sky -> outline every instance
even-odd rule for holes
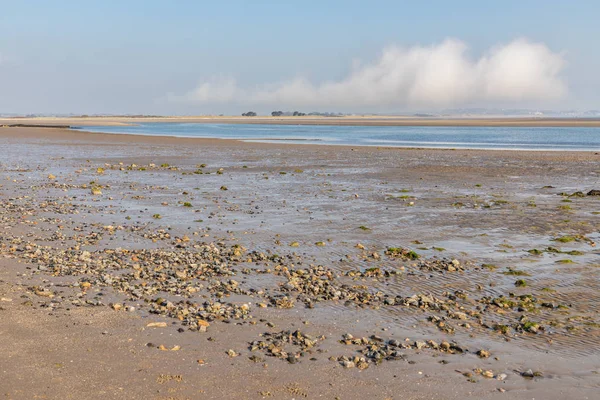
[[[148,114],[163,115],[237,114],[250,109],[264,114],[273,110],[396,113],[470,107],[571,110],[600,109],[600,54],[598,50],[600,2],[596,1],[436,1],[323,1],[153,1],[18,1],[0,0],[0,113]]]

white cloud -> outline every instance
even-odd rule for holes
[[[214,79],[209,82],[200,83],[194,90],[182,96],[179,96],[171,94],[168,95],[168,99],[172,101],[179,101],[195,103],[226,103],[234,101],[237,97],[241,95],[241,90],[236,85],[235,79],[220,77]]]
[[[408,48],[393,46],[385,49],[377,60],[367,64],[355,65],[351,73],[342,80],[315,84],[302,78],[279,83],[271,83],[249,89],[239,86],[234,78],[220,78],[201,83],[197,88],[183,95],[169,95],[169,101],[203,104],[234,103],[271,105],[281,107],[363,107],[367,108],[397,106],[420,107],[435,107],[458,106],[469,104],[518,103],[535,101],[542,102],[559,99],[566,94],[567,88],[560,75],[565,63],[563,55],[551,51],[546,45],[521,39],[491,49],[478,59],[469,58],[467,45],[459,40],[447,39],[441,43],[430,46],[416,46]]]

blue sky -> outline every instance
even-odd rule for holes
[[[337,111],[398,111],[458,106],[512,106],[556,108],[600,108],[600,54],[596,51],[600,30],[595,20],[600,11],[599,1],[511,1],[493,2],[471,1],[309,1],[297,2],[265,1],[172,1],[23,1],[0,1],[0,112],[148,113],[165,114],[235,113],[248,109],[270,110],[281,102],[281,108],[300,106],[306,110]],[[525,58],[508,75],[521,73],[525,65],[539,63],[538,68],[506,84],[494,71],[505,68],[506,62],[495,61],[495,67],[480,66],[479,59],[518,39],[526,39],[528,44],[501,54],[526,54],[543,45],[535,59]],[[367,94],[376,97],[390,86],[390,79],[377,83],[362,77],[382,68],[382,54],[388,54],[394,65],[386,65],[383,73],[403,79],[378,101],[361,101]],[[443,79],[432,90],[418,92],[423,85],[444,75],[448,68],[442,54],[462,64],[466,59],[471,64]],[[465,93],[456,85],[447,85],[446,79],[461,79],[477,69],[483,76]],[[544,75],[531,87],[520,88],[519,93],[505,93],[489,87],[518,85],[532,79],[533,74]],[[435,68],[416,84],[413,71],[423,68]],[[453,50],[442,44],[449,38],[462,43]],[[538,73],[549,60],[557,61],[555,69]],[[398,66],[411,57],[420,59],[404,69]],[[372,85],[366,94],[361,91],[363,85]],[[357,93],[356,99],[348,99],[348,93]],[[416,56],[426,49],[429,55]]]

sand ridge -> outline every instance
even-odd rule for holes
[[[148,122],[193,123],[246,124],[301,125],[366,126],[449,126],[532,127],[600,127],[600,118],[557,118],[535,117],[474,117],[452,118],[439,117],[423,118],[391,116],[364,116],[318,117],[309,116],[303,117],[268,117],[262,116],[252,117],[230,116],[168,116],[146,117],[108,116],[104,117],[48,117],[26,118],[0,118],[0,124],[48,124],[82,126],[100,125],[107,126],[115,126]]]

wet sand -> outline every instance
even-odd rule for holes
[[[0,391],[7,398],[136,398],[181,399],[259,398],[526,399],[594,398],[600,389],[599,248],[600,196],[586,196],[591,189],[600,189],[600,155],[592,152],[530,152],[364,148],[250,143],[229,140],[187,139],[97,134],[57,129],[1,128],[0,137],[0,285],[0,363]],[[164,322],[165,327],[148,327],[153,322]]]
[[[322,117],[307,116],[301,117],[278,117],[262,116],[252,117],[230,116],[212,116],[128,117],[110,116],[108,117],[48,117],[26,118],[0,118],[0,125],[26,124],[41,125],[101,126],[113,126],[153,122],[196,123],[249,124],[300,125],[374,126],[449,126],[530,127],[600,127],[600,118],[564,118],[530,117],[431,117],[426,118],[418,117],[386,116],[356,116]]]

